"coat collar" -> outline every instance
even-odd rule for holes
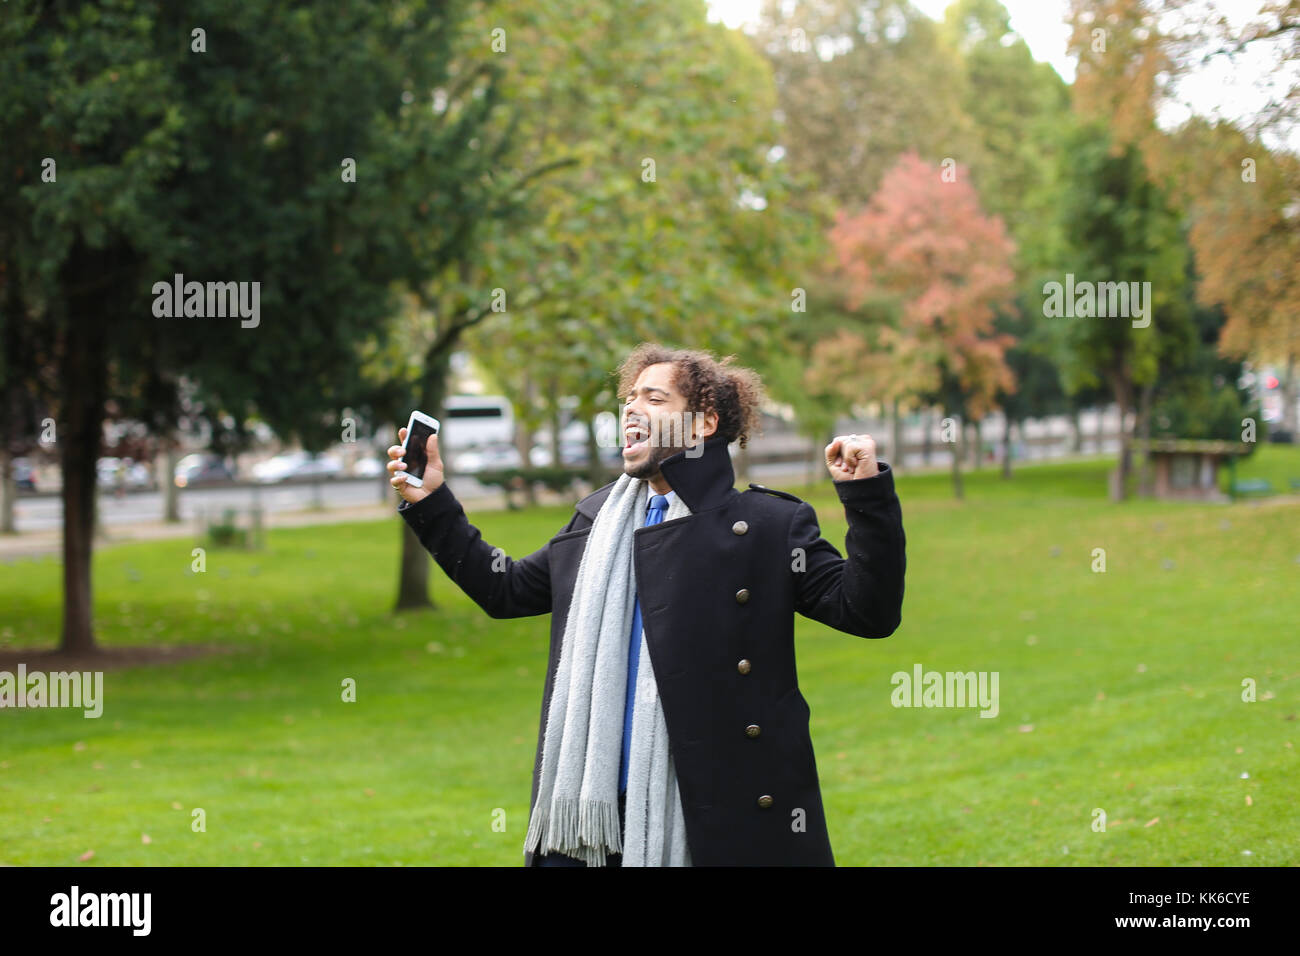
[[[734,494],[735,476],[727,442],[723,436],[715,435],[705,440],[702,453],[689,457],[686,451],[679,452],[661,462],[661,471],[665,479],[693,514],[722,505],[727,497]]]
[[[665,479],[693,514],[720,506],[730,495],[735,494],[735,476],[728,448],[729,443],[719,434],[705,440],[702,453],[689,457],[684,449],[661,462],[661,471]],[[593,520],[613,487],[613,481],[580,501],[576,509]]]

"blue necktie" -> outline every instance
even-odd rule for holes
[[[625,702],[625,711],[620,772],[620,794],[626,793],[634,704],[643,625],[639,602],[639,598],[635,598],[633,619],[629,645],[628,677]],[[650,500],[645,526],[650,526],[663,522],[668,506],[668,499],[661,495],[653,495]]]

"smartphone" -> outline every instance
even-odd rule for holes
[[[403,473],[407,483],[422,488],[424,471],[428,463],[427,450],[428,437],[439,434],[440,423],[435,419],[419,411],[412,411],[406,429],[407,433],[402,446],[403,452],[401,460],[408,466]]]

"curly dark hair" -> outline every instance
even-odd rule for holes
[[[684,395],[688,411],[706,413],[713,410],[718,416],[717,434],[725,436],[727,444],[737,440],[743,448],[759,426],[759,408],[764,395],[760,376],[751,369],[731,364],[736,356],[727,356],[719,361],[708,351],[669,348],[655,343],[642,343],[631,352],[619,368],[618,398],[621,402],[631,390],[641,372],[650,365],[669,363],[674,366],[673,383]]]

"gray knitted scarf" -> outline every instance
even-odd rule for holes
[[[604,866],[606,853],[622,853],[622,866],[690,866],[682,808],[663,712],[643,630],[635,694],[626,797],[626,833],[620,833],[618,791],[628,673],[628,647],[634,607],[633,531],[645,523],[649,483],[621,474],[594,520],[579,567],[548,711],[537,800],[532,810],[524,848],[535,853],[559,852],[585,861],[588,866]],[[664,521],[691,514],[679,494],[670,504]]]

